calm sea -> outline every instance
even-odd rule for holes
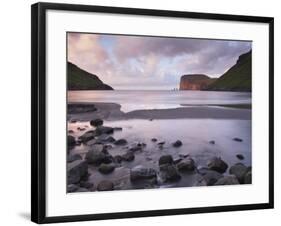
[[[133,91],[117,90],[115,91],[68,91],[68,102],[93,102],[116,103],[120,104],[122,106],[121,111],[128,112],[133,110],[146,109],[163,109],[180,107],[184,105],[214,105],[237,104],[251,104],[251,93],[241,92],[226,92],[204,91],[146,91]]]

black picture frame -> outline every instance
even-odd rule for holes
[[[201,213],[228,211],[262,209],[274,208],[274,152],[273,148],[274,140],[274,52],[274,18],[270,17],[264,17],[237,15],[231,15],[174,11],[147,9],[110,7],[52,3],[36,3],[31,6],[31,70],[32,103],[31,112],[31,126],[32,130],[31,139],[32,148],[31,163],[31,221],[38,223],[71,222],[78,221],[141,217]],[[224,206],[209,207],[156,210],[150,211],[125,212],[117,213],[95,214],[48,217],[46,215],[46,10],[80,11],[78,12],[94,12],[133,15],[184,18],[205,19],[248,22],[264,23],[269,25],[269,123],[269,202],[266,203]]]

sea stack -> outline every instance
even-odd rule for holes
[[[205,89],[216,80],[214,79],[213,79],[206,75],[202,74],[189,74],[181,76],[179,89],[182,90],[203,90]]]

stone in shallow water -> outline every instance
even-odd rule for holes
[[[245,174],[244,179],[244,184],[252,184],[252,173],[253,172],[249,171]]]
[[[182,146],[182,142],[179,140],[177,140],[177,141],[173,143],[174,148],[175,147],[179,147]]]
[[[84,143],[93,139],[94,139],[94,138],[96,134],[97,133],[93,130],[91,130],[86,132],[78,138]]]
[[[68,137],[67,142],[68,146],[74,146],[76,144],[75,137],[74,137],[70,135],[68,135]]]
[[[238,163],[230,167],[229,172],[231,174],[235,175],[238,180],[240,183],[244,183],[244,178],[247,172],[248,172],[248,168],[243,164],[242,163]]]
[[[216,171],[208,169],[209,168],[202,168],[198,170],[198,173],[201,174],[207,186],[210,186],[215,184],[219,179],[223,177],[224,176],[220,173]]]
[[[153,142],[157,142],[157,139],[156,138],[152,138],[151,141]]]
[[[98,184],[97,189],[99,191],[110,191],[114,190],[114,186],[113,182],[112,182],[108,180],[104,180],[102,181]]]
[[[78,154],[74,154],[72,155],[68,155],[67,159],[67,163],[68,161],[69,163],[77,160],[81,160],[83,158]]]
[[[237,154],[236,157],[240,160],[244,160],[244,156],[241,154]]]
[[[220,173],[225,173],[228,167],[227,163],[222,160],[221,158],[215,157],[211,159],[208,163],[208,168],[212,170],[216,171]]]
[[[219,179],[218,180],[214,185],[232,185],[239,184],[239,182],[236,177],[237,176],[231,175],[227,175],[229,176],[225,176]]]
[[[187,172],[194,171],[196,167],[195,168],[195,163],[193,159],[192,158],[188,158],[183,160],[177,164],[177,167],[180,172]]]
[[[172,164],[173,162],[173,157],[170,155],[164,155],[160,157],[158,163],[160,164],[158,165],[168,164]]]
[[[129,151],[130,152],[128,152],[121,156],[122,158],[122,160],[129,162],[133,161],[135,158],[135,157],[133,153]]]
[[[69,184],[67,187],[67,192],[69,192],[69,193],[77,191],[79,188],[80,187],[74,184]]]
[[[90,121],[90,125],[96,127],[103,125],[103,120],[101,119],[95,119]]]
[[[118,140],[117,140],[113,143],[116,145],[126,145],[128,143],[126,139],[120,139]]]
[[[96,131],[96,135],[99,136],[103,134],[112,134],[114,131],[115,130],[111,127],[102,126],[98,126],[95,131]]]
[[[88,151],[85,157],[86,161],[91,164],[100,165],[102,163],[108,163],[112,162],[112,156],[108,155],[106,150],[104,150],[104,146],[100,144],[95,144],[97,145],[93,145],[91,150]]]
[[[157,174],[155,170],[151,168],[146,168],[142,166],[137,166],[130,170],[130,177],[131,181],[143,180],[148,179],[156,178],[157,176]]]
[[[216,143],[214,142],[216,141],[212,140],[208,142],[213,145]]]
[[[67,164],[68,169],[67,174],[68,181],[67,179],[68,184],[72,184],[79,183],[82,178],[88,175],[88,164],[84,161],[80,160],[76,160],[76,161]]]
[[[100,170],[98,171],[104,174],[108,174],[114,171],[115,167],[115,165],[111,163],[107,164],[103,163],[99,166],[98,170]]]
[[[85,181],[81,181],[80,183],[80,187],[82,187],[88,189],[92,188],[94,185],[93,183]]]
[[[243,140],[240,138],[235,137],[234,139],[233,137],[233,140],[238,142],[242,142]]]
[[[178,172],[178,171],[174,165],[168,164],[164,164],[166,165],[160,165],[160,176],[163,181],[164,182],[168,182],[177,181],[181,179],[181,177],[179,173]]]

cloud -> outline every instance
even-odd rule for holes
[[[177,87],[181,75],[185,74],[202,73],[216,77],[222,74],[233,65],[241,54],[251,49],[251,42],[239,41],[215,40],[201,39],[173,38],[133,36],[86,34],[70,33],[68,36],[68,60],[76,64],[80,67],[90,72],[98,75],[100,79],[114,87],[129,86],[169,86]]]

